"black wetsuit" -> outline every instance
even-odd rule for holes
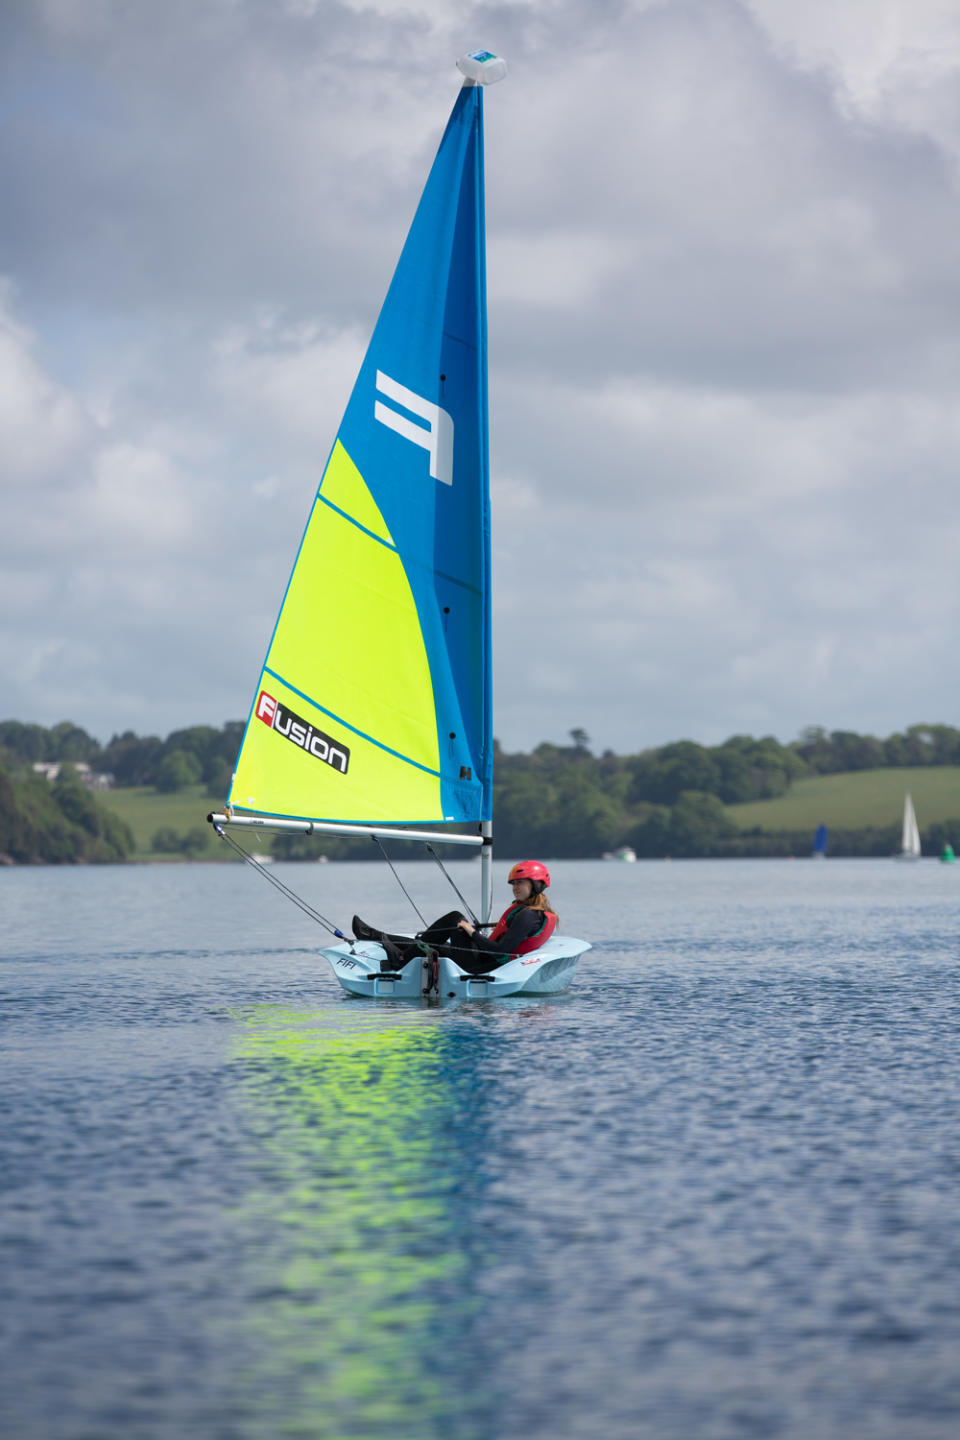
[[[459,911],[450,912],[432,923],[425,931],[419,933],[416,939],[449,957],[463,969],[472,974],[481,974],[505,964],[524,942],[537,934],[545,924],[545,912],[520,905],[510,918],[505,932],[495,941],[476,932],[472,934],[459,927],[459,921],[466,918]],[[406,936],[391,935],[387,937],[399,950],[404,964],[423,950]]]
[[[459,927],[459,920],[466,918],[458,912],[451,912],[436,921],[418,937],[453,960],[463,969],[473,974],[480,974],[506,963],[525,941],[537,934],[544,926],[545,912],[521,906],[513,914],[503,935],[497,941],[475,932],[471,934]]]

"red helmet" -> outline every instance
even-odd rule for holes
[[[514,865],[509,873],[508,880],[511,884],[516,880],[527,879],[532,882],[535,894],[550,886],[550,876],[547,867],[539,861],[524,861]]]

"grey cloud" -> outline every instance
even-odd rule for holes
[[[486,115],[495,514],[495,730],[511,749],[584,726],[600,745],[633,749],[685,735],[713,741],[739,729],[790,736],[810,721],[875,731],[951,716],[950,654],[957,615],[955,488],[960,442],[952,408],[958,373],[955,158],[942,140],[943,68],[913,70],[897,104],[852,108],[842,69],[799,60],[766,5],[760,19],[734,0],[588,5],[585,0],[446,8],[322,3],[145,6],[49,0],[0,13],[0,77],[9,111],[0,139],[0,271],[8,277],[0,336],[0,448],[3,510],[0,649],[8,713],[49,724],[67,715],[101,735],[128,727],[155,731],[243,715],[317,479],[455,91],[454,55],[481,41],[507,54],[512,76],[488,95]]]

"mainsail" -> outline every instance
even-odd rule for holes
[[[490,618],[490,550],[482,103],[483,89],[469,78],[460,90],[318,488],[254,697],[228,800],[228,815],[358,824],[490,822],[492,762]]]
[[[919,858],[921,854],[921,844],[917,820],[911,796],[909,792],[905,796],[904,810],[902,828],[901,855],[905,858]]]

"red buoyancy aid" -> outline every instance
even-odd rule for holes
[[[529,953],[541,947],[552,936],[557,924],[557,915],[550,911],[543,911],[540,929],[520,944],[512,955],[517,956]],[[498,941],[505,935],[511,920],[518,910],[526,908],[523,904],[512,904],[500,917],[489,936],[490,941]]]

